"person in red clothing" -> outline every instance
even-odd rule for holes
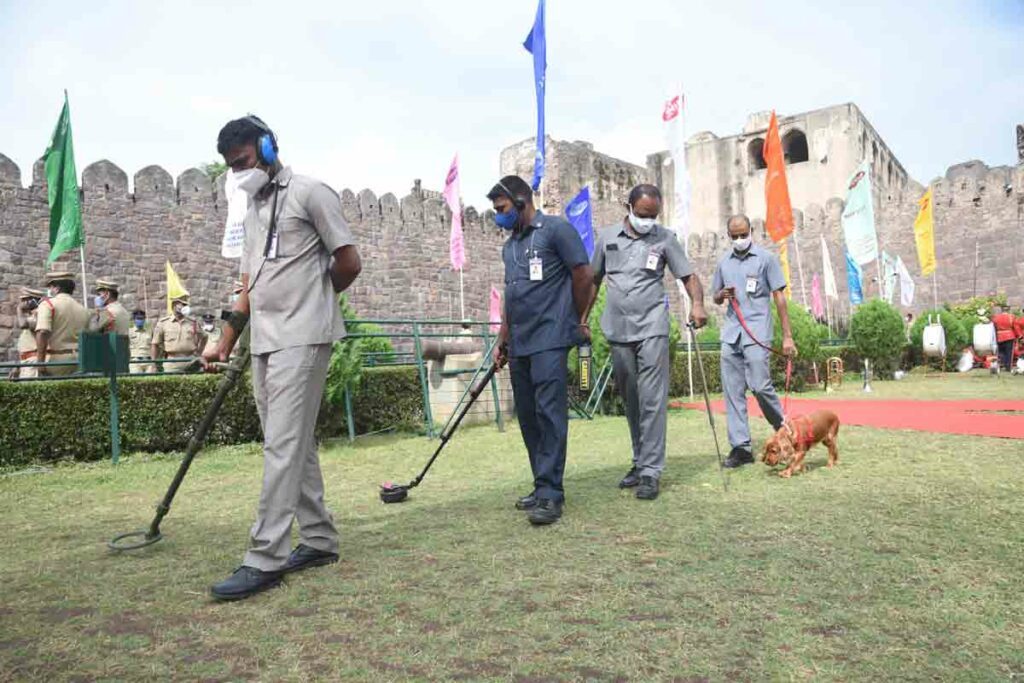
[[[1004,369],[1011,369],[1013,357],[1013,350],[1020,328],[1020,324],[1014,316],[999,305],[995,305],[994,314],[991,319],[996,329],[996,337],[998,349],[999,366]]]

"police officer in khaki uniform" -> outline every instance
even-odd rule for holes
[[[141,309],[135,309],[132,314],[132,324],[128,332],[131,358],[130,373],[135,374],[152,373],[157,371],[153,363],[138,363],[133,361],[150,358],[151,351],[152,331],[146,328],[146,312]]]
[[[17,309],[17,323],[20,330],[18,345],[19,363],[34,363],[36,359],[37,346],[35,336],[37,317],[37,310],[40,302],[46,295],[45,291],[27,288],[22,288]],[[38,376],[38,369],[34,367],[14,368],[10,374],[10,379],[30,379]]]
[[[89,311],[71,296],[76,288],[71,272],[54,272],[47,275],[46,280],[49,297],[42,300],[37,310],[36,335],[36,358],[46,362],[63,361],[77,361],[78,335],[84,330],[89,319]],[[61,376],[74,373],[78,369],[73,365],[55,367],[39,367],[39,376]]]
[[[163,358],[185,358],[198,356],[203,344],[203,336],[196,320],[189,316],[188,295],[182,295],[172,300],[172,315],[161,317],[154,328],[151,346],[151,357],[155,360]],[[163,372],[182,372],[189,363],[184,362],[173,362],[157,363],[158,367],[163,366]]]
[[[115,282],[108,280],[97,279],[95,287],[96,294],[94,299],[95,310],[88,324],[88,331],[104,333],[113,332],[119,335],[128,335],[131,325],[129,313],[119,301],[119,285]]]
[[[201,329],[206,339],[203,351],[204,356],[214,352],[219,346],[222,336],[222,330],[216,323],[215,316],[211,313],[207,313],[202,316]]]

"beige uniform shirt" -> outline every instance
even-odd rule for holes
[[[18,314],[27,323],[27,327],[22,328],[18,340],[18,348],[19,356],[22,360],[26,360],[26,354],[30,353],[33,359],[37,348],[35,335],[37,316],[35,312],[28,315]]]
[[[182,317],[180,321],[171,316],[165,316],[158,321],[154,329],[152,343],[162,348],[165,354],[169,357],[196,355],[200,337],[199,325],[194,319],[187,317]]]
[[[131,327],[131,317],[128,311],[118,301],[113,301],[106,306],[101,310],[97,312],[98,324],[95,325],[95,330],[103,333],[114,332],[119,335],[127,335]]]
[[[290,168],[283,168],[274,179],[270,187],[277,186],[276,248],[266,252],[274,194],[273,190],[254,199],[244,221],[245,235],[240,267],[241,274],[249,274],[251,349],[252,354],[263,354],[294,346],[331,343],[345,336],[345,327],[328,272],[333,252],[341,247],[354,244],[351,232],[343,217],[340,199],[330,187],[312,178],[293,174]]]
[[[66,293],[62,292],[55,297],[44,299],[40,304],[37,310],[36,331],[48,331],[52,334],[49,339],[48,350],[52,353],[73,351],[77,352],[78,337],[81,331],[85,329],[89,319],[88,310]]]
[[[128,331],[130,347],[130,354],[132,358],[145,358],[150,356],[151,350],[151,342],[152,336],[150,332],[144,329],[136,329],[133,324]]]

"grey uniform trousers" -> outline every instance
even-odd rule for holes
[[[242,564],[265,571],[280,570],[290,554],[292,521],[297,520],[299,524],[300,542],[318,550],[337,552],[338,538],[332,516],[323,501],[323,482],[314,432],[332,348],[329,344],[290,347],[269,353],[252,356],[252,378],[255,397],[264,435],[264,475],[257,516],[250,533],[250,546]]]
[[[670,376],[669,342],[667,336],[658,336],[631,343],[610,343],[616,389],[625,402],[626,412],[632,443],[633,466],[641,476],[660,477],[665,465],[667,410]]]
[[[746,396],[747,387],[752,391],[766,419],[776,431],[782,425],[784,418],[782,406],[771,380],[769,351],[755,344],[742,345],[742,339],[734,343],[721,343],[721,376],[727,412],[728,437],[731,446],[751,451],[751,443]]]

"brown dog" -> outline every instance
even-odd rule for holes
[[[803,469],[803,461],[807,451],[820,441],[828,448],[829,456],[827,466],[831,468],[838,460],[837,436],[840,424],[839,418],[835,413],[825,410],[818,410],[809,414],[786,420],[778,431],[765,444],[761,460],[770,466],[774,466],[781,462],[789,464],[779,475],[787,478]]]

